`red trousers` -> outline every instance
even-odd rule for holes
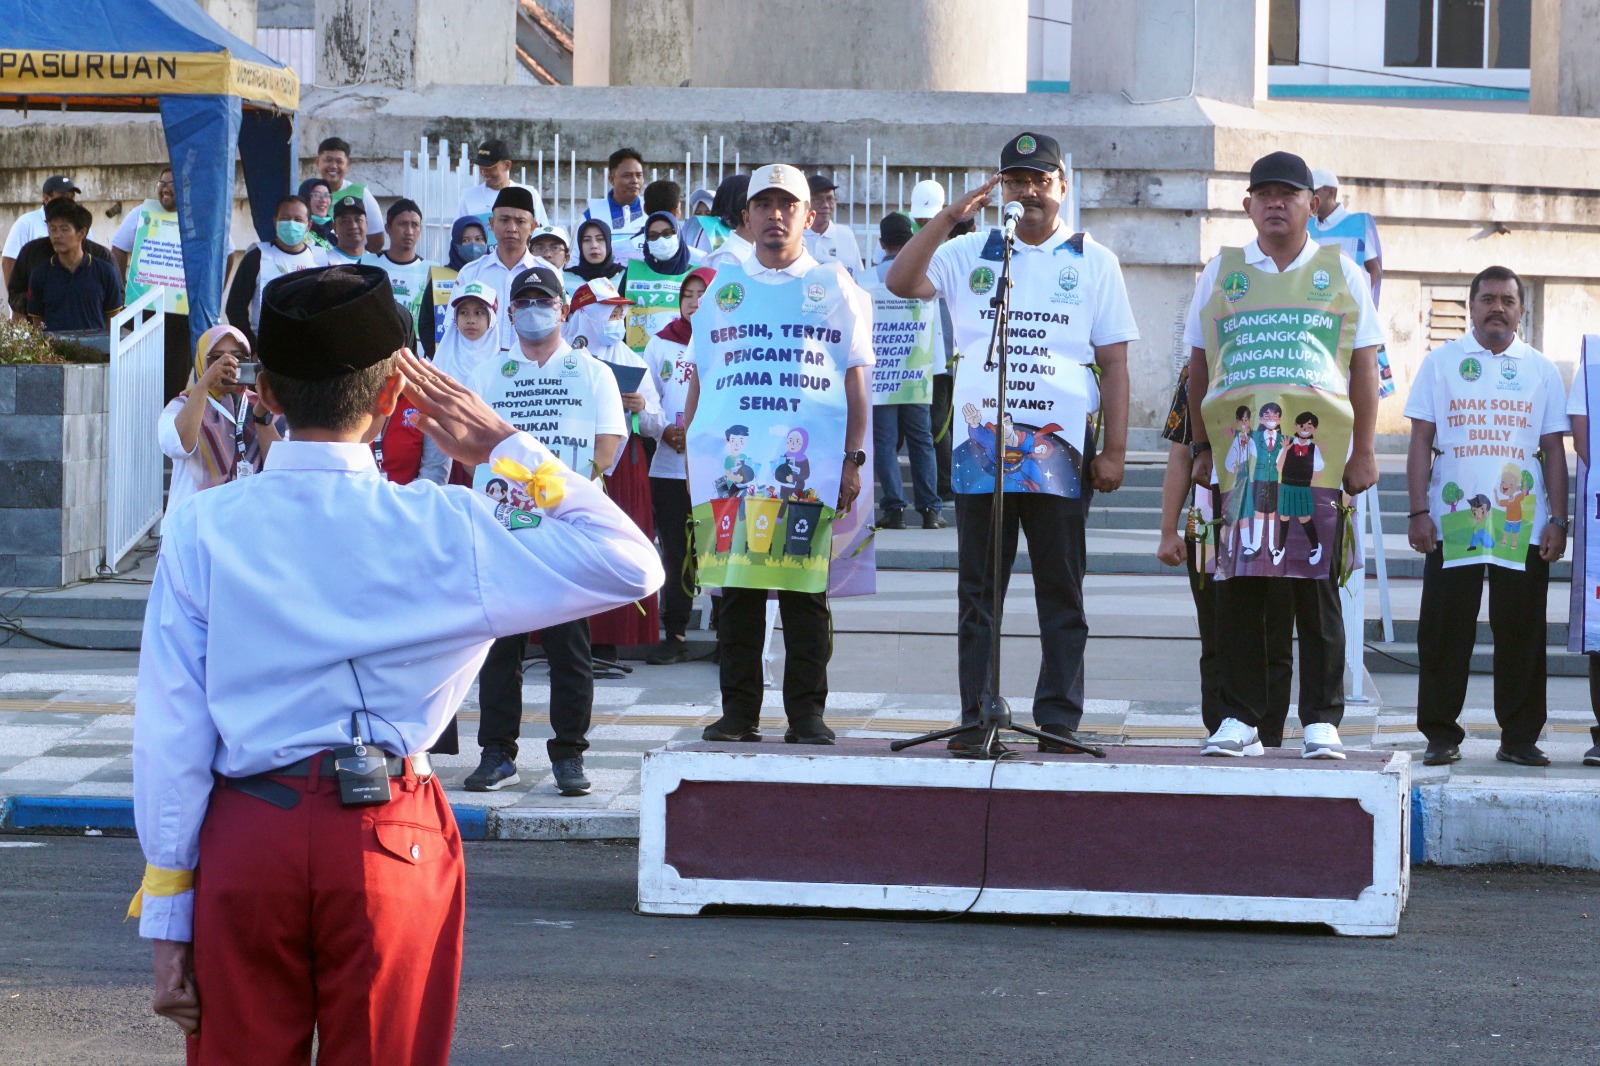
[[[407,777],[391,779],[393,798],[386,806],[344,808],[332,778],[273,778],[304,793],[292,811],[220,786],[214,791],[200,837],[196,876],[193,957],[201,1014],[201,1033],[187,1042],[189,1066],[299,1066],[310,1062],[314,1030],[318,1040],[318,1066],[430,1066],[448,1063],[461,969],[465,900],[464,864],[459,833],[438,779]]]

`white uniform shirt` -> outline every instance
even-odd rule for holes
[[[754,252],[754,245],[737,233],[730,231],[721,246],[706,256],[704,265],[716,267],[728,262],[744,263]]]
[[[198,836],[217,774],[238,777],[266,772],[349,742],[349,714],[365,705],[372,715],[366,739],[397,755],[424,752],[438,739],[468,691],[494,638],[537,630],[638,600],[658,589],[664,578],[657,553],[631,520],[596,487],[577,476],[566,477],[565,499],[535,528],[510,532],[497,521],[489,502],[466,489],[419,482],[400,487],[381,478],[367,445],[284,441],[272,446],[263,473],[198,494],[167,515],[143,631],[134,728],[135,819],[148,864],[189,871],[199,863]],[[145,937],[186,941],[192,938],[193,892],[144,898],[140,930]],[[551,454],[532,437],[516,433],[493,452],[535,470]]]
[[[835,219],[824,234],[808,228],[804,235],[807,251],[820,262],[841,262],[853,276],[863,268],[863,259],[855,235],[849,227]]]
[[[1383,345],[1386,338],[1374,304],[1368,275],[1348,257],[1341,253],[1340,264],[1345,283],[1359,307],[1359,319],[1353,344],[1354,348]],[[1207,341],[1201,318],[1203,308],[1214,292],[1221,259],[1220,255],[1213,257],[1201,272],[1187,314],[1184,332],[1184,343],[1193,348],[1206,348]],[[1243,258],[1247,265],[1270,274],[1280,273],[1274,260],[1262,251],[1257,241],[1253,240],[1243,247]],[[1322,246],[1309,237],[1290,267],[1291,271],[1303,266],[1315,256]]]
[[[521,352],[520,342],[497,358],[484,360],[464,384],[498,411],[513,427],[551,418],[561,423],[560,436],[577,438],[589,437],[586,455],[592,461],[598,435],[615,435],[626,439],[630,432],[615,374],[585,350],[571,348],[564,340],[541,368]],[[561,406],[557,389],[585,399],[579,407]],[[568,447],[558,445],[553,448],[569,462],[573,457]],[[503,369],[512,361],[517,366],[513,375],[507,376]],[[579,379],[575,385],[566,382],[570,370]],[[565,366],[570,356],[573,366]]]
[[[502,190],[495,190],[480,182],[476,185],[465,189],[462,193],[457,206],[456,217],[492,215],[494,203]],[[525,189],[531,194],[535,216],[540,227],[548,226],[548,217],[539,191],[529,186],[516,182],[509,182],[507,188],[513,187]]]
[[[21,249],[27,242],[49,235],[44,216],[44,210],[41,206],[20,216],[15,222],[7,235],[2,253],[5,258],[15,259],[19,257]]]
[[[648,377],[653,377],[660,388],[663,432],[666,426],[684,427],[684,412],[689,382],[693,379],[695,367],[686,345],[667,340],[658,334],[649,340],[643,353]],[[655,450],[650,471],[650,477],[685,479],[687,475],[686,455],[662,443]]]
[[[458,273],[455,283],[456,290],[475,280],[493,286],[499,297],[500,347],[512,350],[518,349],[518,341],[512,325],[509,307],[511,281],[524,270],[536,266],[544,266],[556,271],[559,277],[561,272],[545,260],[526,251],[514,267],[507,267],[492,248],[489,253],[465,265]],[[454,314],[447,317],[446,336],[455,331]]]

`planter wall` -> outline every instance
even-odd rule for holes
[[[50,587],[90,577],[104,558],[104,481],[107,455],[108,365],[24,365],[0,367],[0,586]]]

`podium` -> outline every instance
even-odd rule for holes
[[[1302,760],[1296,748],[1245,759],[1205,758],[1191,747],[1113,746],[1106,760],[1025,752],[999,763],[958,759],[930,746],[891,754],[886,740],[846,739],[832,747],[684,742],[645,754],[641,786],[639,908],[644,914],[696,914],[709,905],[978,913],[1321,923],[1346,936],[1394,935],[1409,887],[1409,755],[1352,750],[1347,760]]]

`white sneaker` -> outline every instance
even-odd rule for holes
[[[1227,718],[1221,723],[1216,732],[1202,743],[1202,755],[1235,757],[1260,756],[1264,751],[1257,730],[1234,718]]]
[[[1315,723],[1304,726],[1302,758],[1345,759],[1346,755],[1336,727],[1329,723]]]

